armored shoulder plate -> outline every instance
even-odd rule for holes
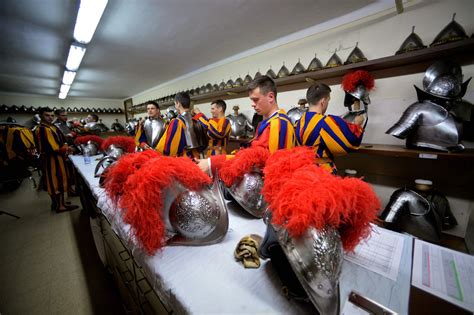
[[[144,129],[148,145],[153,148],[155,148],[161,138],[162,135],[164,134],[165,128],[164,122],[160,119],[147,119],[145,122],[143,127]]]

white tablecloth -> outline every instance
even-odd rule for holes
[[[74,156],[70,158],[99,202],[98,206],[111,224],[113,229],[129,248],[137,261],[144,269],[149,280],[162,301],[178,313],[213,314],[298,314],[315,313],[314,309],[306,304],[286,299],[281,293],[281,284],[269,261],[264,261],[259,269],[244,269],[242,265],[234,260],[233,252],[237,243],[244,235],[252,234],[264,235],[266,228],[262,220],[253,218],[233,203],[229,203],[229,229],[224,240],[218,244],[198,247],[188,246],[168,246],[152,257],[146,255],[132,244],[129,232],[130,226],[123,222],[117,211],[113,209],[103,189],[98,186],[98,180],[93,175],[98,156],[93,158],[92,164],[84,164],[83,156]],[[341,310],[349,293],[352,289],[402,314],[408,313],[408,297],[410,285],[411,255],[411,239],[406,238],[400,273],[396,282],[395,282],[344,260],[341,282]]]

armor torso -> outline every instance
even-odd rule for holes
[[[229,120],[231,124],[231,137],[236,138],[243,138],[247,137],[247,131],[253,131],[253,128],[251,124],[245,115],[244,115],[240,113],[238,115],[232,114],[228,115],[227,117]]]
[[[406,139],[407,147],[417,147],[433,149],[445,151],[456,150],[462,150],[464,147],[460,143],[462,131],[462,122],[458,121],[450,112],[443,107],[430,101],[416,102],[406,109],[399,121],[386,132],[386,133],[402,139]]]
[[[365,116],[364,117],[364,121],[361,125],[365,130],[366,124],[367,126],[368,118],[367,111],[365,110],[361,110],[357,111],[349,111],[342,115],[341,118],[342,118],[348,122],[350,123],[354,123],[355,117],[361,115]]]
[[[185,147],[188,149],[192,149],[199,148],[200,146],[198,139],[198,137],[195,132],[194,125],[191,114],[189,114],[191,113],[186,111],[178,116],[179,119],[185,124],[186,128],[183,130],[184,132],[187,146]]]
[[[70,128],[68,127],[67,123],[58,121],[57,121],[53,124],[65,135],[70,134],[71,132]]]
[[[287,112],[287,116],[288,116],[293,125],[299,120],[300,120],[303,114],[304,113],[308,110],[306,109],[308,108],[302,109],[298,107],[294,107]]]
[[[162,120],[160,119],[146,119],[143,126],[147,141],[148,145],[153,148],[155,148],[159,141],[165,130],[165,126]]]

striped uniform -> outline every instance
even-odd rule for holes
[[[178,157],[185,156],[199,158],[199,149],[187,150],[186,147],[187,145],[185,133],[186,128],[187,128],[183,117],[178,116],[178,117],[171,120],[169,124],[159,142],[156,148],[156,150],[166,156]]]
[[[54,195],[67,192],[68,188],[68,178],[65,161],[65,155],[67,151],[67,146],[65,137],[56,126],[41,123],[35,131],[35,137],[36,145],[41,157],[41,163],[46,189],[50,195]]]
[[[363,128],[357,125],[347,122],[343,119],[337,116],[320,114],[315,112],[306,112],[295,125],[297,142],[300,145],[310,146],[314,148],[314,151],[317,157],[323,159],[318,164],[336,174],[337,170],[334,161],[334,157],[348,154],[350,151],[357,150],[361,142],[363,135]]]
[[[267,119],[264,120],[259,123],[255,137],[251,142],[251,147],[259,146],[268,149],[271,154],[281,149],[290,149],[294,147],[296,143],[294,127],[283,109],[280,109]],[[233,155],[219,155],[211,158],[211,170],[214,175],[222,165],[226,159],[233,158]]]
[[[230,121],[226,118],[216,118],[208,119],[204,114],[200,113],[195,116],[195,117],[207,131],[207,134],[209,139],[207,157],[214,155],[223,154],[227,154],[226,150],[228,142],[231,132],[231,126]]]
[[[29,152],[35,149],[34,138],[33,134],[31,130],[27,128],[19,126],[8,126],[4,125],[0,127],[0,142],[1,150],[0,159],[2,164],[7,165],[8,161],[16,158],[20,159],[24,159],[28,156]]]

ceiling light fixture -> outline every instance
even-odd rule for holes
[[[76,75],[76,72],[65,70],[64,73],[62,81],[63,84],[71,85],[73,82]]]
[[[69,53],[66,64],[66,68],[70,71],[75,71],[78,69],[86,50],[86,48],[73,44],[72,44],[70,48]]]
[[[62,84],[60,88],[60,93],[68,94],[66,93],[68,93],[71,86],[71,85]]]
[[[74,37],[77,42],[84,44],[88,44],[91,40],[107,4],[108,0],[81,0],[77,18],[76,23],[74,30]]]
[[[58,96],[59,99],[65,99],[67,95],[67,93],[62,93],[60,92]]]

